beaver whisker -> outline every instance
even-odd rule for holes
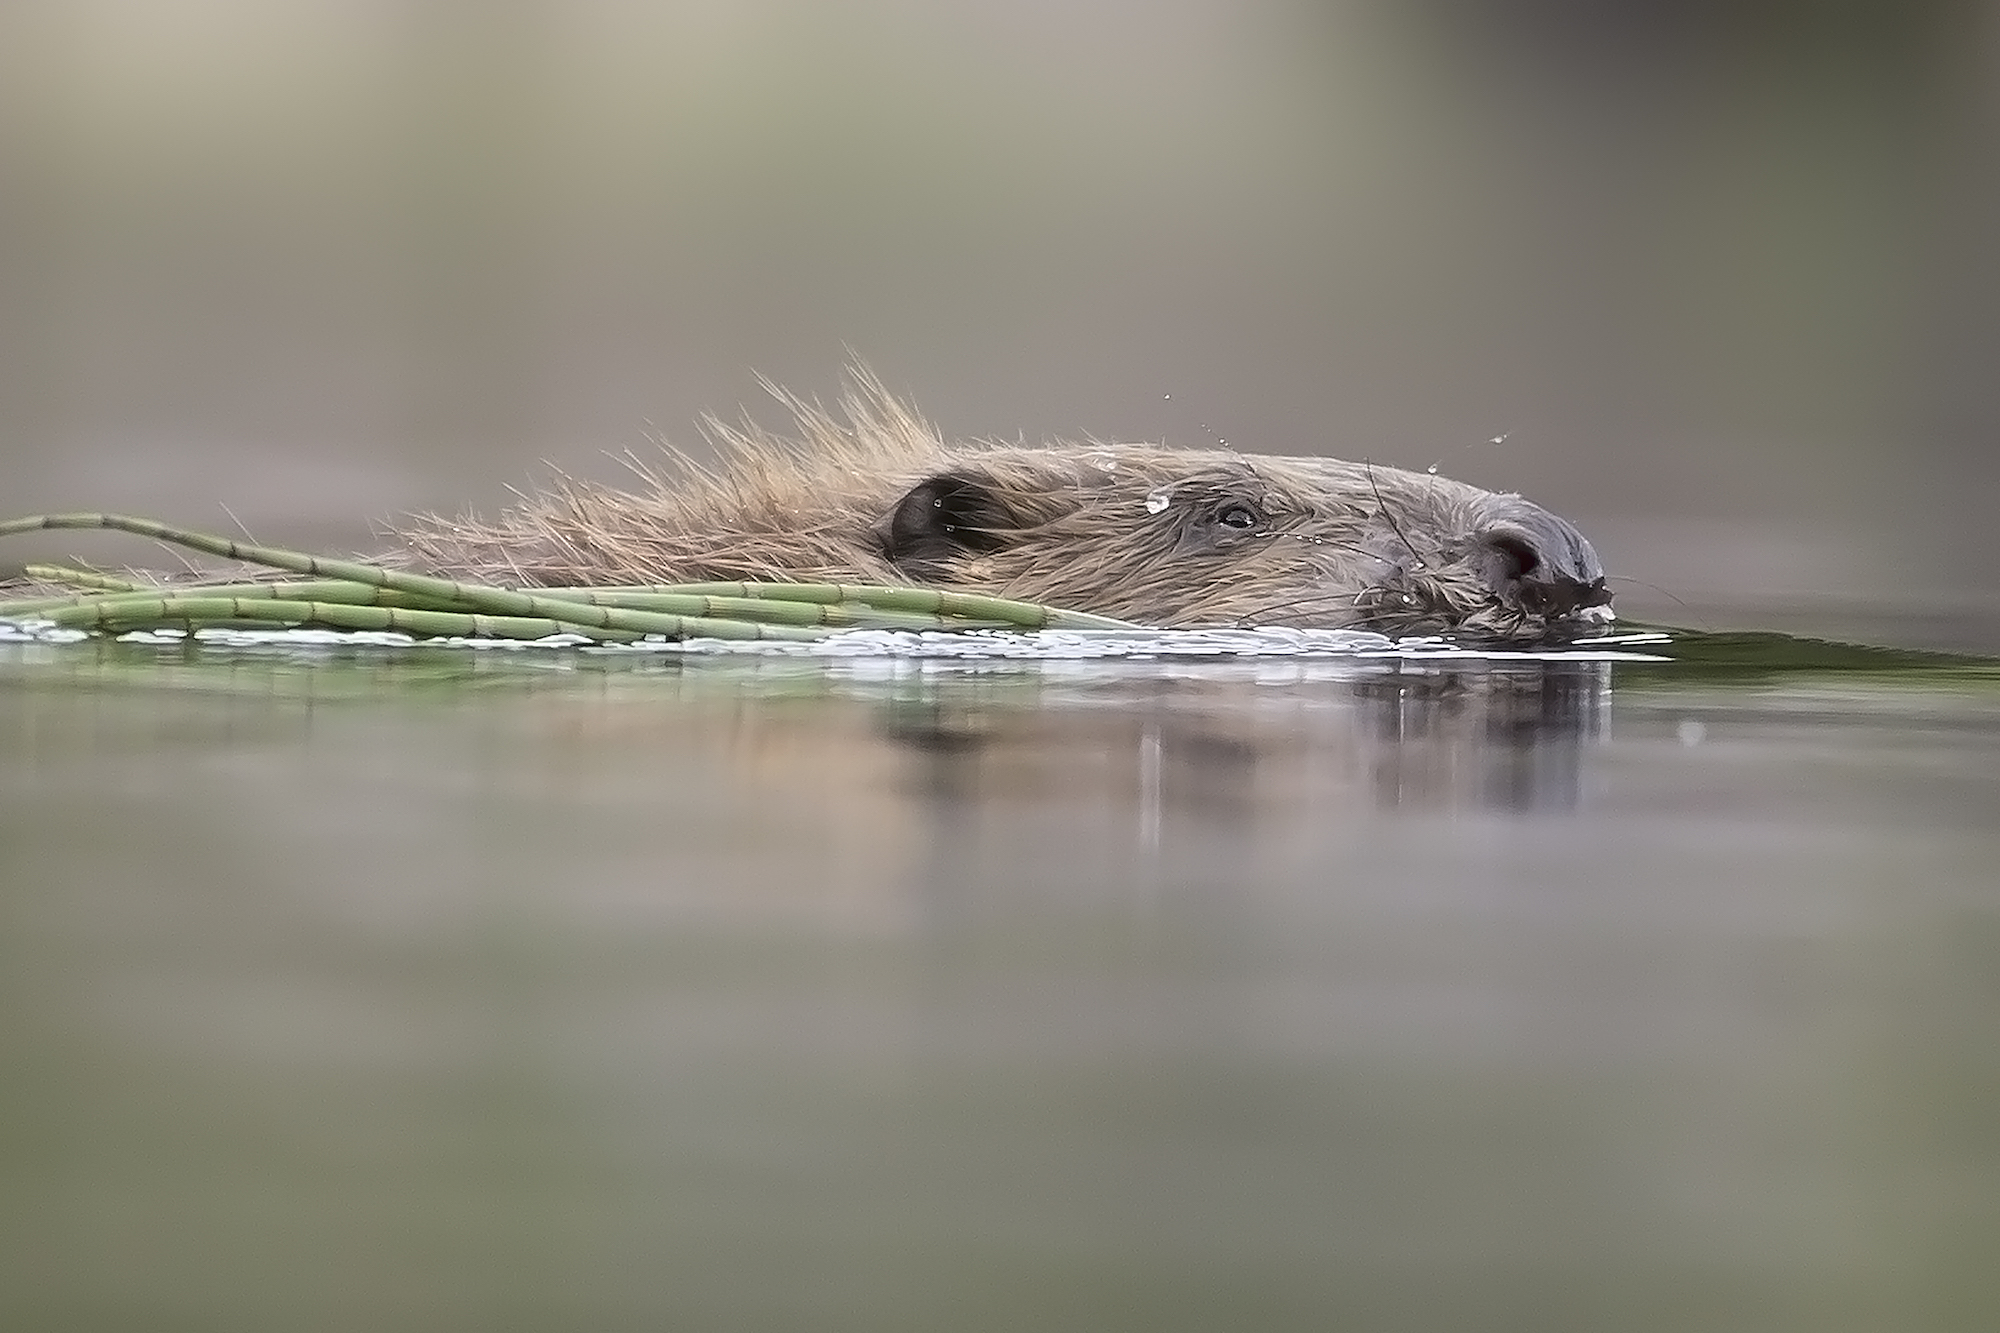
[[[1409,551],[1419,570],[1425,567],[1423,556],[1411,542],[1389,510],[1378,485],[1372,460],[1362,460],[1370,488],[1377,503],[1377,514],[1388,523],[1391,529]]]
[[[1606,581],[1626,582],[1642,587],[1666,597],[1691,615],[1695,614],[1689,604],[1662,587],[1630,576],[1621,576],[1606,574]]]
[[[1342,608],[1342,599],[1339,595],[1320,593],[1280,599],[1243,608],[1235,618],[1235,623],[1250,626],[1275,623],[1300,623],[1296,621],[1274,621],[1270,618],[1276,613],[1289,613],[1309,619],[1320,619],[1318,614]]]

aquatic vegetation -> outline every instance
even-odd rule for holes
[[[38,515],[0,523],[0,537],[38,531],[101,529],[146,537],[201,554],[257,566],[268,575],[231,582],[149,582],[63,566],[33,565],[26,572],[44,588],[36,595],[0,601],[0,619],[111,633],[156,629],[315,627],[347,631],[401,632],[415,636],[535,640],[568,633],[607,643],[660,639],[809,640],[850,629],[955,630],[1128,629],[1116,619],[1008,599],[910,586],[753,582],[516,589],[442,579],[370,562],[328,558],[181,529],[153,520],[113,513]]]

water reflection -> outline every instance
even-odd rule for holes
[[[918,757],[914,787],[937,805],[1028,796],[1085,802],[1131,819],[1150,850],[1165,823],[1183,818],[1228,828],[1284,823],[1305,809],[1365,803],[1384,809],[1546,811],[1576,806],[1586,750],[1603,732],[1611,681],[1609,664],[1578,662],[1523,667],[1326,673],[1283,687],[1212,670],[1184,679],[1119,680],[1093,690],[1033,679],[969,703],[960,683],[932,695],[883,705],[881,733]]]

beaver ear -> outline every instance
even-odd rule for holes
[[[1022,526],[1017,516],[1010,511],[990,479],[971,472],[956,471],[937,474],[916,485],[899,500],[876,530],[888,561],[919,576],[935,570],[954,557],[968,553],[992,552],[1006,544],[1006,534]]]

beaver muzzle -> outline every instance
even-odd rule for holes
[[[1472,563],[1503,607],[1547,621],[1555,620],[1589,608],[1605,606],[1612,600],[1602,565],[1588,541],[1568,521],[1518,496],[1497,496],[1485,509],[1476,533]]]

